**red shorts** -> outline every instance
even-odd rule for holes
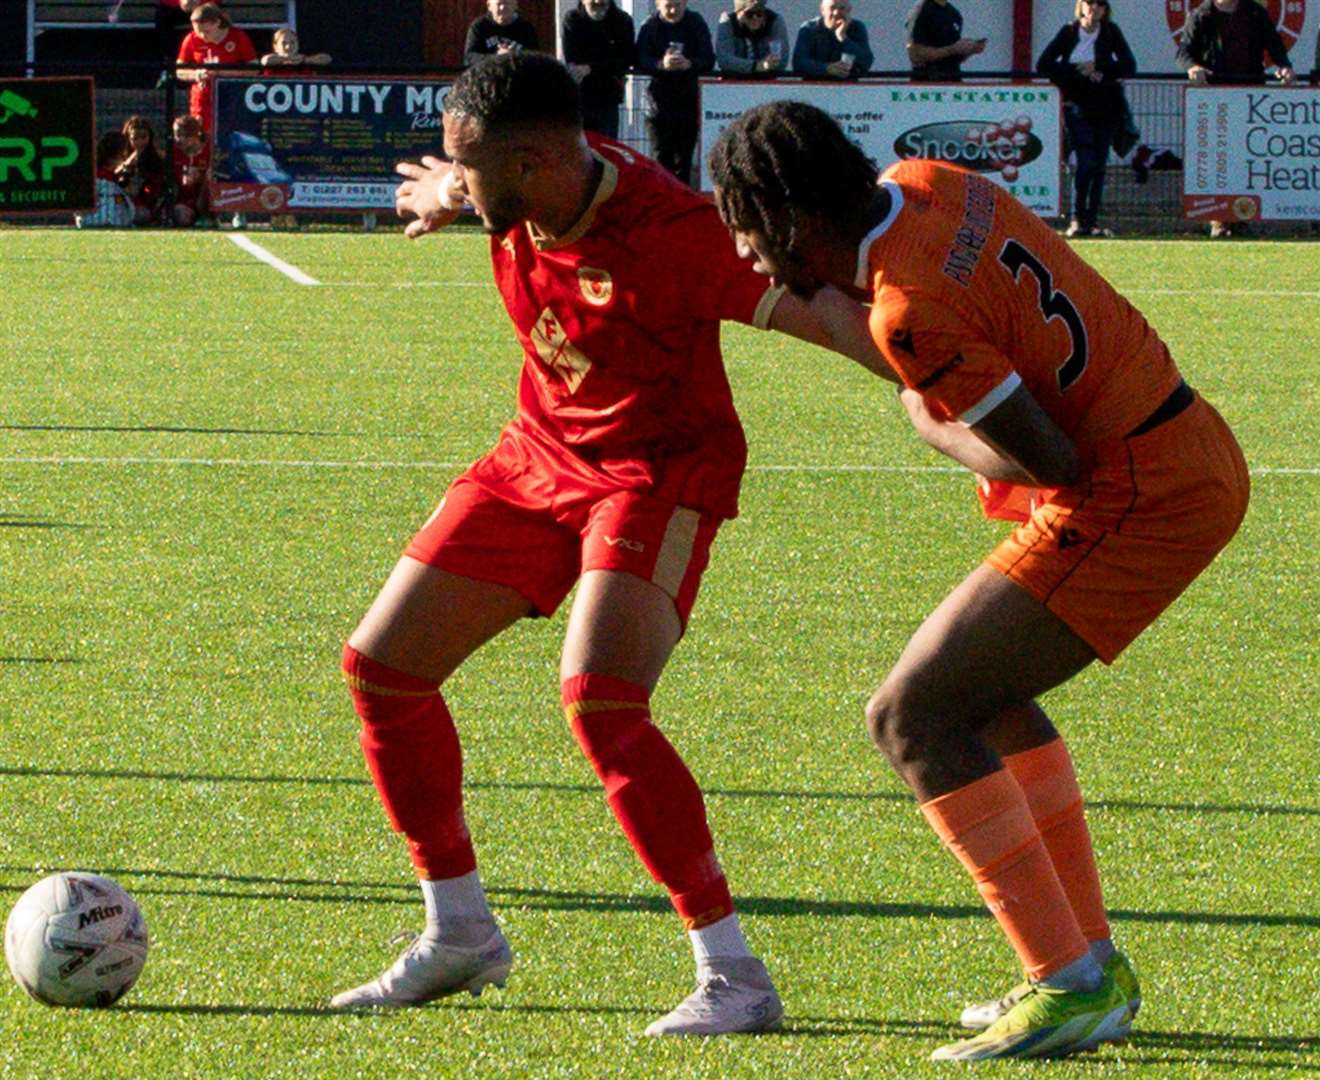
[[[1234,436],[1217,412],[1198,395],[1183,411],[1149,431],[1123,439],[1103,454],[1083,485],[1057,491],[989,555],[986,562],[1032,594],[1094,649],[1101,661],[1109,663],[1168,607],[1231,539],[1245,514],[1249,490],[1248,468]]]
[[[507,431],[496,448],[454,481],[438,508],[405,549],[406,556],[461,576],[509,586],[525,596],[539,615],[551,615],[586,570],[620,570],[652,582],[671,597],[684,627],[687,623],[721,518],[662,500],[644,491],[628,490],[582,463],[558,472],[549,457]]]

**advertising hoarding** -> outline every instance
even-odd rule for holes
[[[1183,214],[1191,219],[1227,221],[1272,220],[1320,220],[1320,88],[1269,86],[1189,87],[1186,92]]]
[[[1060,168],[1061,103],[1058,90],[1054,86],[942,84],[921,83],[856,85],[703,81],[701,142],[702,188],[710,186],[704,170],[707,156],[724,127],[745,110],[766,101],[788,99],[809,102],[830,114],[863,151],[883,168],[897,160],[916,157],[950,161],[982,173],[1002,185],[1038,214],[1053,218],[1061,213]]]
[[[216,118],[210,200],[213,209],[226,212],[355,211],[393,210],[397,178],[394,163],[440,152],[442,142],[441,113],[449,82],[400,78],[238,77],[222,76],[216,79]]]
[[[93,81],[87,77],[26,79],[0,79],[0,214],[91,210],[95,202],[95,186]]]

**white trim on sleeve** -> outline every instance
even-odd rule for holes
[[[1013,370],[1005,379],[959,417],[960,422],[970,427],[979,422],[1012,394],[1021,384],[1020,374]]]
[[[903,207],[904,200],[901,187],[893,181],[885,180],[879,185],[888,192],[891,198],[890,209],[886,216],[863,237],[859,244],[857,270],[854,283],[858,289],[869,290],[871,286],[869,267],[869,254],[871,246],[889,229]]]

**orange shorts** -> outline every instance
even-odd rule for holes
[[[455,480],[437,509],[404,550],[407,556],[458,575],[511,587],[528,599],[538,615],[552,615],[584,571],[601,569],[627,572],[656,584],[673,600],[681,622],[686,627],[721,519],[638,491],[596,489],[580,484],[580,477],[558,476],[546,468],[532,468],[502,440],[500,446]]]
[[[1084,484],[1057,491],[989,555],[985,562],[1031,593],[1087,642],[1103,662],[1110,663],[1183,592],[1233,536],[1245,514],[1249,490],[1248,467],[1230,428],[1198,394],[1186,409],[1145,433],[1127,437],[1104,451]]]

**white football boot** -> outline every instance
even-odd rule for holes
[[[704,961],[698,968],[696,989],[672,1011],[646,1028],[646,1036],[683,1035],[710,1035],[772,1031],[781,1027],[784,1010],[780,999],[762,962],[754,957],[714,958]]]
[[[462,946],[450,944],[428,932],[415,938],[395,963],[379,977],[365,984],[335,995],[329,1004],[335,1008],[387,1008],[413,1006],[466,990],[475,997],[490,983],[503,989],[513,961],[513,952],[500,929],[492,924],[491,933],[486,941],[476,946]]]

